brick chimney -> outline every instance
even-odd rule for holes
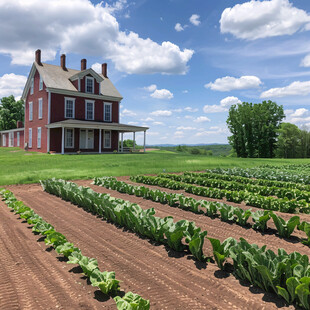
[[[35,60],[38,65],[42,66],[41,59],[41,51],[39,48],[37,51],[36,49],[35,56]]]
[[[17,128],[23,128],[24,126],[22,121],[17,121]]]
[[[107,63],[103,63],[102,66],[102,75],[107,78]]]
[[[61,56],[61,66],[63,70],[67,71],[66,64],[66,56],[67,55],[63,54]]]
[[[86,59],[82,59],[81,62],[81,71],[82,71],[86,70],[87,64],[87,60]]]

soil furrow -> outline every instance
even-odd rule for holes
[[[0,291],[0,301],[1,309],[98,309],[103,307],[99,300],[94,299],[95,289],[88,285],[85,280],[81,280],[81,275],[68,272],[72,267],[58,260],[55,251],[46,251],[47,248],[43,242],[37,242],[39,236],[34,235],[28,227],[27,223],[22,223],[18,216],[11,213],[7,207],[1,202],[0,215],[0,260],[1,264]],[[115,304],[112,300],[113,304],[109,303],[105,309],[116,309]]]

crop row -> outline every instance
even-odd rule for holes
[[[74,183],[62,180],[50,179],[41,182],[43,189],[49,193],[53,194],[73,203],[97,215],[99,215],[115,224],[128,229],[143,236],[145,236],[159,243],[166,244],[175,251],[183,251],[187,246],[194,257],[200,261],[204,260],[203,249],[204,238],[207,234],[206,230],[202,232],[200,228],[196,227],[195,223],[185,220],[181,220],[175,223],[172,216],[162,218],[156,217],[154,208],[145,210],[136,204],[120,199],[116,199],[107,194],[101,194],[96,192],[89,188],[78,186]],[[184,238],[188,246],[182,243]]]
[[[117,179],[113,177],[96,177],[94,180],[94,184],[108,188],[119,192],[144,198],[155,202],[159,202],[163,204],[167,204],[172,207],[176,207],[196,213],[203,213],[210,218],[218,217],[225,222],[234,222],[241,226],[246,226],[251,225],[247,222],[251,216],[253,223],[252,228],[264,232],[267,228],[267,222],[272,218],[277,229],[279,236],[287,238],[293,233],[296,227],[306,233],[308,239],[302,240],[302,243],[310,246],[310,223],[304,221],[301,224],[299,216],[293,216],[287,222],[283,218],[270,211],[260,211],[252,212],[251,209],[246,210],[222,203],[214,202],[203,200],[197,200],[190,197],[186,197],[182,194],[164,192],[159,190],[153,190],[147,187],[131,185],[121,181],[117,181]]]
[[[254,285],[260,287],[264,290],[274,292],[285,299],[287,303],[293,304],[297,304],[305,309],[309,309],[309,302],[310,268],[308,256],[296,252],[288,254],[282,249],[278,250],[278,254],[266,249],[266,245],[260,249],[257,245],[248,243],[243,239],[239,242],[231,238],[221,244],[219,240],[209,238],[212,245],[215,259],[221,268],[225,268],[225,262],[227,258],[231,258],[234,263],[233,265],[234,275],[239,278],[248,280]],[[75,184],[58,180],[49,180],[43,182],[45,188],[64,198],[83,207],[84,204],[90,205],[92,200],[93,206],[85,209],[90,210],[97,210],[101,209],[105,215],[110,213],[105,211],[107,206],[114,202],[113,209],[122,208],[125,204],[129,208],[134,206],[139,209],[138,205],[119,199],[113,198],[108,195],[96,194],[88,188],[79,187]],[[141,221],[148,223],[142,219],[148,216],[148,212],[154,213],[153,209],[149,209],[142,213]],[[179,230],[179,234],[174,234],[174,240],[183,237],[183,233]],[[199,243],[203,241],[206,236],[206,232],[202,232],[202,240],[196,239],[195,242]],[[168,233],[173,233],[174,230],[172,226]],[[117,220],[118,216],[115,213],[113,219]],[[149,231],[147,223],[144,227]],[[99,206],[100,200],[103,205]],[[127,218],[130,219],[130,213]],[[196,229],[201,230],[197,226]],[[121,222],[127,220],[123,219]]]
[[[33,225],[32,230],[35,234],[40,234],[45,237],[44,242],[48,245],[52,246],[58,254],[62,254],[68,259],[67,264],[78,264],[82,269],[84,273],[89,279],[92,285],[99,288],[104,294],[113,296],[118,310],[132,310],[134,309],[145,310],[150,310],[150,301],[144,299],[140,296],[131,292],[126,293],[124,297],[116,296],[120,290],[119,283],[120,281],[115,279],[115,272],[110,272],[106,271],[102,272],[99,269],[97,259],[82,255],[81,250],[68,241],[64,235],[56,231],[53,226],[45,221],[29,207],[25,206],[22,201],[18,201],[15,197],[12,192],[2,189],[0,193],[8,207],[14,210],[22,219],[26,220],[29,225]]]
[[[216,178],[209,178],[201,177],[198,175],[187,175],[165,174],[160,174],[159,177],[167,178],[182,182],[189,184],[196,184],[202,186],[223,189],[233,191],[246,191],[258,194],[264,196],[276,196],[279,198],[283,198],[299,200],[305,200],[308,204],[310,201],[310,191],[302,191],[298,189],[293,189],[281,188],[274,186],[267,186],[255,185],[230,181],[220,180]]]
[[[176,181],[170,179],[151,176],[146,176],[141,175],[137,176],[132,176],[131,179],[135,182],[152,185],[156,185],[167,188],[177,190],[183,189],[187,192],[200,196],[218,199],[223,199],[224,196],[230,202],[240,203],[243,201],[248,205],[268,210],[279,211],[287,213],[296,213],[297,211],[305,213],[310,213],[309,205],[304,201],[290,200],[287,198],[280,198],[268,197],[245,191],[231,191],[223,189],[203,187],[198,186]]]
[[[240,168],[234,167],[236,168],[228,169],[217,168],[213,169],[207,169],[206,172],[221,174],[240,176],[250,178],[262,179],[282,181],[288,182],[292,182],[306,184],[310,184],[310,175],[305,173],[301,171],[294,171],[276,170],[265,168]]]
[[[208,172],[184,172],[184,175],[189,176],[197,177],[197,176],[205,178],[222,180],[248,184],[264,186],[273,187],[273,186],[278,187],[290,189],[298,189],[302,191],[310,191],[310,185],[303,184],[299,183],[279,181],[274,180],[258,179],[250,178],[246,177],[227,174],[223,174]],[[163,175],[164,176],[166,174],[160,174],[159,176]]]

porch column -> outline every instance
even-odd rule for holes
[[[66,128],[62,127],[62,136],[61,149],[61,153],[63,156],[64,152],[64,137],[65,139],[64,135],[65,136],[64,132],[65,134],[65,129]]]
[[[47,152],[51,151],[50,150],[50,128],[48,128],[47,131]]]
[[[123,131],[121,134],[121,153],[123,153]]]
[[[102,131],[103,130],[99,129],[99,153],[101,153],[102,143]]]
[[[135,151],[135,132],[133,132],[133,151]]]
[[[144,131],[144,154],[146,151],[146,131]]]

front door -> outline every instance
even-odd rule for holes
[[[88,149],[93,149],[94,147],[94,130],[88,130],[87,146]]]
[[[94,147],[94,130],[81,129],[80,132],[80,149],[93,149]]]
[[[87,131],[85,129],[81,129],[80,132],[80,149],[84,149],[88,148],[86,146],[86,139],[87,133],[86,135]]]

